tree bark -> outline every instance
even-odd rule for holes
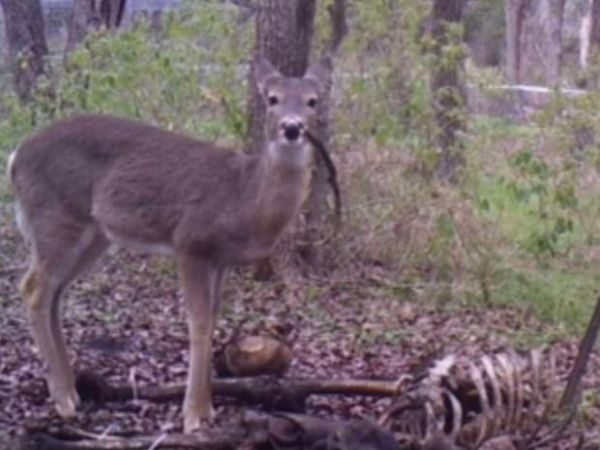
[[[254,52],[254,58],[263,57],[268,60],[285,76],[299,77],[303,76],[308,66],[309,57],[314,29],[314,21],[316,9],[316,0],[287,0],[283,2],[279,0],[262,0],[258,6],[256,20],[256,46]],[[247,145],[250,152],[257,152],[262,150],[264,143],[264,128],[265,106],[256,86],[252,69],[250,75],[250,94],[248,107],[249,117]]]
[[[461,24],[464,10],[464,0],[435,0],[433,5],[432,22],[432,34],[434,41],[434,53],[438,62],[434,65],[431,84],[434,108],[437,126],[437,145],[440,152],[436,172],[438,177],[443,180],[452,182],[456,181],[457,169],[463,162],[458,135],[466,129],[466,123],[464,117],[465,91],[461,77],[464,70],[464,57],[460,56],[455,61],[444,61],[444,55],[448,46],[458,45],[451,41],[449,34],[449,25]]]
[[[522,59],[520,69],[520,83],[554,85],[559,82],[562,53],[562,30],[564,7],[565,0],[528,0],[523,11],[523,30],[520,37],[520,43]]]
[[[508,81],[513,84],[525,83],[555,85],[559,83],[560,79],[562,59],[562,35],[565,0],[506,0],[507,40],[507,71]]]
[[[44,23],[41,6],[39,0],[0,0],[0,4],[4,11],[6,39],[8,45],[10,64],[12,68],[16,93],[21,101],[29,101],[38,76],[44,72],[44,58],[49,53],[45,37]]]

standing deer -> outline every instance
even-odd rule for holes
[[[212,416],[211,391],[211,341],[224,273],[228,267],[251,262],[267,256],[284,229],[296,216],[307,192],[311,172],[312,152],[308,137],[316,122],[316,108],[327,68],[323,63],[312,66],[303,78],[284,77],[266,60],[255,62],[255,79],[267,106],[265,148],[256,156],[219,148],[214,145],[138,122],[109,116],[85,115],[58,122],[30,138],[10,157],[9,174],[16,196],[16,217],[20,230],[31,247],[31,263],[20,287],[36,344],[48,369],[47,378],[50,394],[61,417],[74,417],[79,400],[60,324],[59,301],[61,294],[70,282],[114,244],[146,252],[173,255],[176,261],[186,307],[190,342],[190,361],[183,410],[185,432],[203,428]]]

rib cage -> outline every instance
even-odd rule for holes
[[[445,435],[448,440],[466,449],[477,449],[486,441],[496,436],[507,435],[517,436],[528,443],[528,448],[534,448],[564,428],[564,421],[552,430],[540,433],[549,417],[557,411],[559,388],[560,384],[557,378],[555,360],[552,352],[537,349],[522,353],[511,349],[475,358],[453,355],[436,360],[421,376],[414,377],[408,382],[404,393],[399,396],[381,418],[380,423],[395,432],[402,441],[423,444],[434,436]]]

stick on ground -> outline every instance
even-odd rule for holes
[[[233,397],[243,402],[258,403],[270,408],[293,410],[302,409],[304,402],[308,396],[314,394],[331,395],[335,394],[342,395],[393,396],[399,394],[399,383],[395,381],[361,380],[291,380],[260,377],[256,378],[237,378],[217,379],[213,380],[212,390],[215,396]],[[114,386],[109,384],[99,375],[89,372],[85,372],[78,375],[77,380],[77,389],[82,399],[101,401],[123,401],[135,398],[159,402],[175,401],[181,399],[185,391],[185,384],[149,387],[137,387],[135,394],[132,387],[127,385]]]

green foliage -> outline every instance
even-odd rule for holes
[[[345,112],[335,117],[340,132],[365,136],[372,136],[379,145],[400,140],[410,143],[412,148],[420,148],[427,144],[428,129],[431,125],[430,95],[427,64],[423,58],[420,40],[424,32],[423,22],[429,10],[428,2],[414,2],[407,0],[392,2],[385,0],[377,0],[372,2],[350,1],[350,13],[353,19],[351,31],[344,46],[346,56],[339,66],[344,75],[339,81],[341,93],[339,107],[335,110]]]
[[[0,142],[13,141],[13,137],[5,134],[9,130],[20,137],[33,126],[38,126],[58,118],[81,112],[109,113],[150,121],[172,129],[184,130],[210,139],[222,137],[241,136],[245,131],[244,111],[246,94],[244,74],[240,69],[240,63],[249,52],[252,41],[250,27],[238,29],[236,25],[236,11],[216,1],[209,1],[194,10],[169,15],[159,36],[143,21],[135,27],[113,34],[105,31],[89,35],[83,44],[69,56],[65,66],[57,63],[49,77],[40,81],[32,104],[22,108],[9,94],[7,107],[2,117],[11,117],[1,123]]]
[[[0,81],[6,85],[0,92],[0,165],[26,135],[55,119],[83,112],[107,113],[149,121],[171,129],[183,131],[200,136],[205,139],[237,140],[245,134],[246,79],[242,64],[249,53],[253,42],[251,25],[237,27],[237,10],[216,0],[202,2],[202,6],[168,15],[159,35],[144,22],[115,34],[104,31],[90,35],[68,58],[64,66],[61,58],[52,57],[49,61],[49,75],[40,79],[32,103],[21,105],[10,87],[8,77]],[[3,170],[0,176],[0,192],[6,193]]]

